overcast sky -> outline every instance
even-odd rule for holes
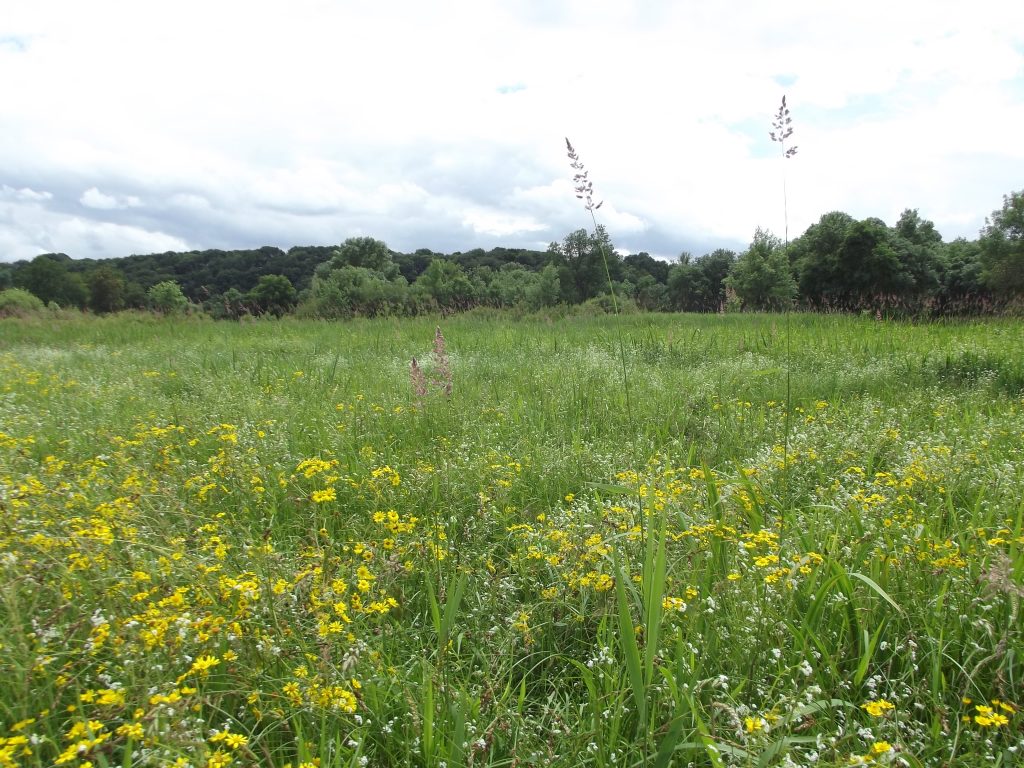
[[[173,250],[331,244],[370,234],[397,250],[450,251],[501,245],[540,248],[591,221],[574,196],[563,137],[572,139],[604,204],[597,214],[620,250],[673,258],[684,250],[700,255],[718,246],[741,249],[759,226],[783,235],[783,172],[787,176],[790,235],[795,236],[832,209],[894,223],[904,208],[917,208],[947,238],[974,237],[1005,194],[1024,187],[1024,3],[1011,0],[885,0],[698,1],[422,0],[291,0],[276,2],[217,0],[0,0],[0,262],[51,252],[95,258]],[[767,134],[783,93],[791,107],[797,156],[785,163]]]

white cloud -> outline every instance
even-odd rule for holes
[[[286,247],[365,232],[408,248],[470,248],[481,242],[527,246],[588,224],[572,192],[563,138],[570,135],[590,171],[611,235],[636,247],[677,251],[699,243],[747,242],[757,225],[782,231],[781,166],[766,135],[786,79],[800,153],[788,166],[791,234],[833,209],[893,219],[904,207],[916,207],[947,236],[974,235],[986,216],[1024,177],[1024,146],[1016,135],[1024,121],[1024,3],[937,1],[927,6],[867,0],[856,5],[794,0],[785,9],[751,0],[723,6],[696,2],[626,4],[612,0],[350,3],[323,0],[142,3],[56,1],[12,4],[0,21],[0,38],[28,42],[0,47],[6,87],[0,106],[0,163],[11,189],[52,191],[34,203],[47,206],[53,222],[76,218],[157,232],[203,247],[248,247],[266,240]],[[38,242],[38,232],[9,234],[20,242]]]
[[[138,197],[130,195],[123,196],[109,195],[102,192],[95,186],[85,190],[78,201],[85,207],[102,210],[114,210],[139,207],[143,204]]]
[[[138,226],[101,221],[52,210],[40,202],[50,202],[53,196],[48,193],[35,193],[31,196],[19,195],[7,186],[0,190],[0,261],[13,261],[32,258],[42,253],[61,252],[81,258],[105,258],[125,255],[189,249],[190,245],[184,239],[159,231]]]
[[[462,224],[477,234],[500,237],[530,233],[541,232],[547,229],[546,225],[535,220],[529,216],[516,215],[493,210],[479,208],[465,212],[462,220]]]
[[[0,199],[8,199],[35,202],[40,203],[52,199],[53,195],[47,191],[37,191],[27,187],[16,189],[4,184],[0,189]]]

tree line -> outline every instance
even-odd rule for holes
[[[788,245],[770,232],[758,228],[745,252],[718,249],[699,257],[684,252],[672,263],[642,253],[621,256],[604,228],[574,231],[544,251],[501,248],[444,254],[422,249],[410,254],[394,252],[381,241],[370,237],[350,238],[337,247],[322,246],[177,252],[97,260],[73,259],[64,254],[43,254],[31,260],[0,265],[0,293],[11,306],[46,305],[108,313],[131,307],[169,313],[197,306],[216,318],[293,313],[303,317],[336,318],[460,311],[479,306],[536,310],[557,305],[584,305],[598,312],[611,308],[611,288],[625,310],[711,312],[735,309],[770,310],[796,306],[816,310],[959,314],[993,312],[1018,303],[1024,291],[1024,191],[1005,196],[1003,207],[992,214],[976,239],[945,242],[932,223],[908,208],[891,227],[876,217],[858,220],[843,212],[829,212]]]

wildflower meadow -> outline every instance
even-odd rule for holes
[[[477,310],[457,317],[356,320],[342,324],[284,319],[236,323],[127,314],[100,318],[54,314],[0,321],[0,766],[112,767],[571,766],[1015,766],[1024,760],[1024,327],[1014,319],[920,323],[841,315],[739,315],[509,316]]]

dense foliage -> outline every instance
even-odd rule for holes
[[[843,212],[829,212],[788,245],[759,228],[743,254],[720,249],[698,258],[683,252],[673,264],[643,252],[622,257],[604,228],[574,231],[544,251],[500,248],[443,254],[422,249],[408,255],[390,250],[384,242],[368,237],[350,238],[337,247],[295,247],[286,252],[272,246],[253,250],[168,253],[100,260],[74,260],[63,254],[43,254],[32,260],[0,266],[0,289],[19,286],[48,304],[86,309],[101,314],[125,308],[151,308],[149,292],[158,283],[176,282],[188,302],[216,317],[289,313],[324,318],[457,312],[481,305],[530,311],[557,304],[582,305],[598,311],[614,306],[608,295],[612,290],[625,310],[714,312],[729,308],[760,310],[797,306],[815,309],[940,315],[989,312],[1019,305],[1024,289],[1024,192],[1007,195],[1002,209],[994,212],[976,241],[944,241],[932,222],[907,209],[892,228],[876,217],[858,220]]]

